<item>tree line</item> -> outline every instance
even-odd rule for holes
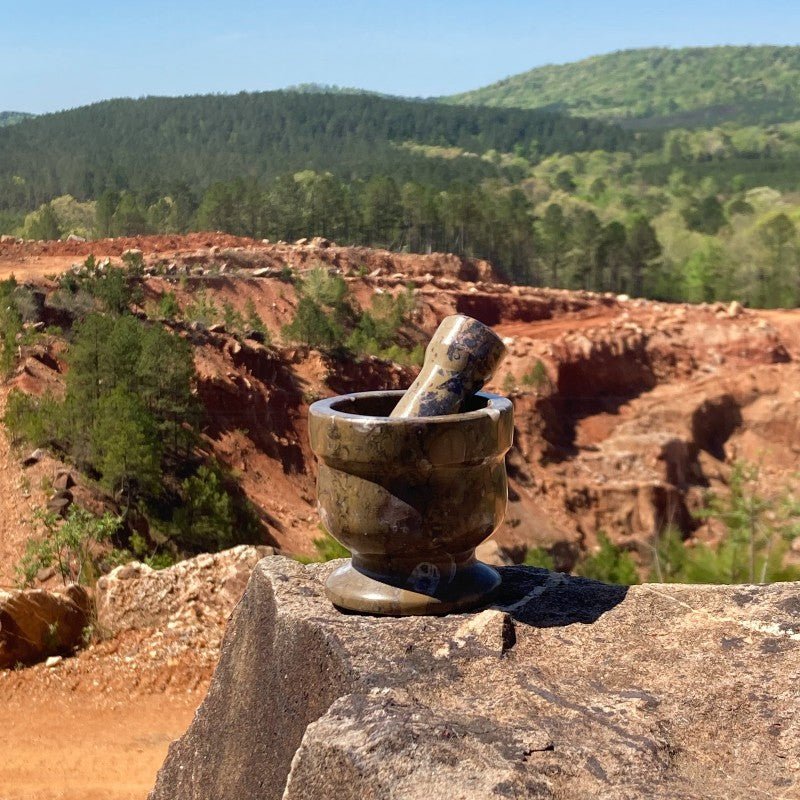
[[[31,210],[55,197],[68,193],[79,200],[98,199],[106,190],[172,194],[177,184],[184,183],[195,193],[203,193],[211,183],[244,176],[262,181],[286,172],[309,168],[333,173],[348,180],[386,173],[401,181],[415,180],[441,187],[456,180],[471,182],[507,173],[506,167],[476,156],[491,150],[503,153],[518,152],[539,158],[552,153],[599,148],[611,151],[635,147],[636,136],[608,123],[578,119],[541,111],[457,107],[443,104],[355,94],[265,92],[190,97],[108,101],[64,112],[39,116],[0,130],[0,210]],[[431,158],[401,145],[407,142],[462,149],[476,157]]]
[[[648,293],[659,292],[658,257],[661,249],[653,228],[644,216],[634,214],[627,220],[604,223],[592,209],[567,209],[551,202],[539,215],[523,190],[498,181],[474,185],[459,183],[442,190],[416,182],[399,183],[389,175],[377,175],[365,181],[342,181],[331,174],[307,171],[281,176],[265,184],[243,179],[212,184],[199,198],[184,186],[172,196],[149,197],[131,192],[105,192],[95,205],[60,198],[28,216],[22,234],[35,239],[55,239],[69,231],[100,237],[213,230],[262,239],[293,241],[305,237],[322,236],[343,245],[363,245],[417,253],[446,252],[489,260],[507,281],[522,284],[559,286],[605,291]]]

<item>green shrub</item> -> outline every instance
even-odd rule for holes
[[[331,536],[329,532],[320,524],[319,528],[321,532],[321,536],[313,540],[313,543],[316,555],[312,557],[300,557],[297,559],[303,563],[325,562],[341,558],[349,558],[352,553]]]
[[[173,320],[180,319],[182,312],[176,296],[174,292],[168,291],[163,293],[159,301],[158,312],[160,316],[166,319]]]
[[[223,300],[222,307],[223,321],[227,332],[233,334],[241,334],[245,332],[246,322],[244,316],[237,310],[234,307],[228,300]]]
[[[322,537],[314,539],[313,543],[321,561],[328,561],[341,558],[350,558],[350,551],[342,545],[329,534],[325,531]]]
[[[343,334],[342,329],[331,316],[324,311],[315,301],[308,297],[303,296],[299,300],[294,319],[282,328],[282,334],[287,340],[301,343],[307,346],[322,349],[329,349],[341,343]]]
[[[522,376],[522,384],[526,386],[532,386],[540,391],[550,385],[550,380],[545,366],[541,360],[537,359],[531,369]]]
[[[197,322],[207,327],[218,322],[222,319],[222,313],[213,300],[208,297],[204,289],[200,289],[195,294],[191,302],[184,307],[184,316],[187,321],[192,322]]]
[[[776,581],[800,579],[800,569],[783,563],[790,542],[800,533],[800,508],[791,496],[784,494],[773,500],[764,497],[757,490],[759,475],[757,467],[739,462],[735,464],[731,473],[728,495],[708,494],[704,507],[696,515],[701,518],[715,520],[724,527],[725,533],[715,548],[699,542],[688,548],[683,542],[679,531],[669,528],[659,536],[654,549],[649,579],[664,582],[729,584],[744,583],[768,583]]]
[[[225,488],[221,471],[213,466],[201,466],[196,473],[183,481],[181,487],[182,505],[175,509],[170,528],[170,537],[183,546],[195,551],[201,551],[225,549],[241,542],[247,535],[238,524],[234,500]]]
[[[525,557],[522,563],[527,566],[532,566],[544,568],[549,570],[553,570],[555,566],[554,560],[551,554],[545,549],[541,547],[530,547],[526,552]]]
[[[62,234],[62,230],[57,216],[51,204],[47,202],[35,211],[27,215],[25,219],[23,233],[24,238],[39,240],[57,240]]]
[[[369,355],[407,365],[421,365],[424,360],[424,347],[419,344],[407,349],[397,343],[398,333],[407,322],[416,304],[413,287],[395,296],[385,294],[375,295],[371,309],[361,312],[354,329],[347,338],[346,344],[349,350],[360,355]]]
[[[13,291],[8,291],[9,281],[3,281],[0,285],[0,376],[6,376],[12,371],[15,365],[18,346],[17,339],[22,330],[22,319],[13,301]]]
[[[121,523],[121,518],[108,513],[99,518],[84,509],[72,505],[65,520],[61,520],[56,514],[39,510],[34,517],[44,528],[43,535],[27,540],[25,552],[17,567],[17,573],[22,586],[32,585],[38,571],[55,565],[65,584],[69,582],[92,585],[99,575],[99,565],[97,545],[108,540],[118,529]]]
[[[35,397],[14,389],[8,396],[3,422],[13,438],[15,444],[26,442],[36,447],[53,446],[59,442],[61,428],[63,424],[61,403],[50,396]]]
[[[302,294],[320,306],[324,306],[334,309],[338,309],[344,304],[348,294],[347,284],[341,276],[333,274],[323,267],[315,267],[309,271],[298,287]]]
[[[261,334],[264,338],[265,345],[271,343],[271,335],[269,330],[257,310],[254,302],[252,298],[248,298],[245,307],[245,316],[248,329],[253,330]]]
[[[33,293],[28,287],[19,285],[13,275],[9,278],[0,282],[0,377],[6,376],[13,370],[20,345],[29,344],[36,336],[33,330],[24,328],[22,323],[38,321],[38,308]]]
[[[131,276],[140,277],[143,275],[145,263],[143,255],[141,251],[134,249],[129,249],[122,254],[121,259],[127,271]]]
[[[604,533],[600,532],[598,536],[599,548],[597,552],[585,558],[579,565],[576,573],[581,576],[608,583],[626,585],[639,584],[639,578],[635,563],[631,555],[612,543]]]
[[[145,301],[140,281],[141,269],[135,256],[131,256],[124,267],[112,267],[106,263],[98,263],[94,255],[90,254],[85,260],[81,272],[65,272],[58,279],[59,289],[50,301],[70,311],[80,319],[96,310],[102,310],[115,314],[126,314],[133,303],[140,305]]]

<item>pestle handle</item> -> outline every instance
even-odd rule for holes
[[[427,347],[423,366],[419,374],[392,412],[389,417],[411,417],[444,415],[459,412],[465,400],[483,387],[493,374],[506,353],[506,348],[501,339],[486,325],[466,315],[453,315],[445,318],[438,327]]]

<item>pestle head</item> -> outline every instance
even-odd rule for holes
[[[506,353],[506,348],[501,339],[488,327],[479,321],[465,315],[454,315],[445,318],[438,327],[426,349],[425,361],[419,374],[390,415],[392,417],[421,417],[459,413],[465,400],[481,389],[494,373]]]

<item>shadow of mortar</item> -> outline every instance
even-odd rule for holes
[[[588,579],[531,567],[498,567],[502,582],[494,595],[492,607],[507,613],[517,622],[535,627],[551,627],[564,626],[576,623],[591,624],[624,600],[628,591],[628,586],[611,585]]]

